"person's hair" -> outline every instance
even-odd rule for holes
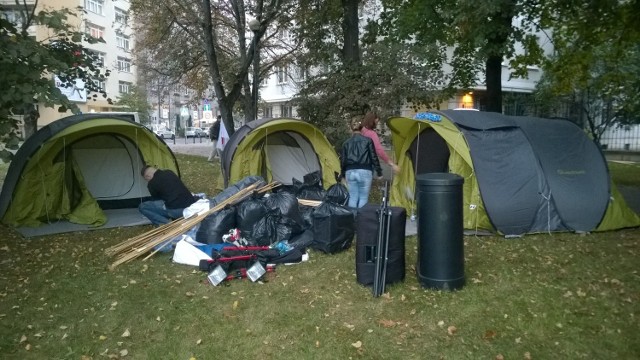
[[[359,132],[362,128],[362,126],[361,121],[357,120],[353,120],[350,124],[350,129],[355,132]]]
[[[144,165],[141,170],[141,176],[144,177],[145,173],[148,168],[150,168],[152,167],[148,165]]]
[[[218,121],[219,120],[221,119],[221,115],[219,113],[217,116]]]
[[[375,128],[376,125],[375,120],[378,119],[378,115],[374,112],[370,111],[365,114],[365,115],[361,123],[362,127],[366,128],[371,130]]]

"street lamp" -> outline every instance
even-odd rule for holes
[[[253,77],[252,82],[253,100],[254,120],[257,120],[258,116],[258,100],[259,78],[259,46],[257,34],[260,29],[260,22],[257,18],[252,18],[248,23],[250,29],[253,33]]]

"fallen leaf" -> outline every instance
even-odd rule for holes
[[[128,350],[126,349],[122,349],[123,350],[120,350],[119,354],[121,355],[119,356],[126,357],[128,354]]]
[[[320,346],[320,342],[317,340],[316,339],[315,346],[317,348],[321,347]]]
[[[26,341],[27,341],[27,339],[26,335],[22,335],[21,340],[20,338],[20,343],[22,343]]]
[[[499,355],[496,355],[495,359],[498,360],[504,360],[504,356],[501,354],[497,354]]]
[[[234,310],[237,309],[239,304],[237,300],[235,302],[234,300],[233,307]]]
[[[378,321],[379,324],[386,328],[390,328],[395,326],[396,324],[397,323],[392,320],[387,320],[383,319]]]
[[[104,335],[100,335],[99,339],[103,341],[107,339],[108,338]]]
[[[62,337],[63,340],[67,338],[68,336],[68,335],[66,332]]]
[[[29,351],[30,349],[31,351],[31,344],[27,344],[25,347],[25,350]]]
[[[58,328],[64,330],[68,328],[69,327],[62,325],[64,326],[61,326]]]
[[[483,336],[484,339],[487,340],[492,340],[497,335],[496,331],[492,330],[486,330]]]
[[[121,336],[122,337],[128,337],[130,336],[130,332],[129,329],[126,329]]]
[[[185,296],[186,295],[188,297],[193,297],[195,294],[191,292],[186,292]]]
[[[441,320],[438,322],[438,326],[441,327],[443,327],[445,323],[443,323],[445,322]]]
[[[525,352],[524,355],[524,359],[527,360],[532,360],[532,358],[530,352]]]
[[[198,339],[196,342],[196,345],[200,345],[202,343],[202,339]]]
[[[452,325],[447,328],[447,331],[449,335],[453,335],[457,332],[457,328],[456,327]]]
[[[355,341],[357,342],[350,344],[357,349],[360,349],[362,346],[362,342],[360,341]]]

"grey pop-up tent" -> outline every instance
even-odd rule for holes
[[[415,119],[396,117],[388,120],[395,152],[402,172],[394,178],[391,193],[391,203],[407,208],[411,214],[416,212],[415,178],[418,174],[432,172],[452,172],[464,177],[463,193],[464,229],[472,231],[485,230],[498,232],[507,235],[557,231],[598,231],[640,226],[640,218],[626,204],[610,180],[606,160],[595,143],[573,123],[563,120],[505,116],[501,114],[475,111],[445,110],[418,114]]]

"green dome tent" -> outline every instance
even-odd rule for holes
[[[340,173],[340,162],[334,149],[320,129],[309,123],[301,120],[288,118],[266,118],[247,123],[241,127],[231,136],[222,153],[221,162],[225,186],[238,181],[247,176],[254,175],[262,176],[267,181],[277,181],[286,185],[292,184],[292,179],[303,181],[304,175],[317,171],[321,173],[324,188],[336,183],[335,173]]]
[[[108,220],[103,210],[112,209],[136,208],[142,199],[149,197],[146,183],[139,173],[144,163],[179,173],[178,165],[174,155],[168,146],[152,132],[142,125],[121,117],[104,114],[81,114],[60,119],[42,128],[24,142],[16,154],[9,167],[0,195],[0,217],[5,224],[17,227],[33,227],[62,220],[77,224],[101,226]]]
[[[455,110],[445,110],[418,114],[415,119],[399,117],[390,118],[387,123],[391,131],[395,155],[401,170],[392,183],[390,200],[393,205],[405,207],[409,214],[416,214],[416,174],[435,172],[452,172],[464,178],[463,193],[463,227],[469,232],[489,231],[514,236],[530,233],[561,231],[601,231],[640,226],[640,217],[632,211],[610,181],[606,161],[596,145],[579,127],[569,121],[524,117],[513,117],[495,113]]]

